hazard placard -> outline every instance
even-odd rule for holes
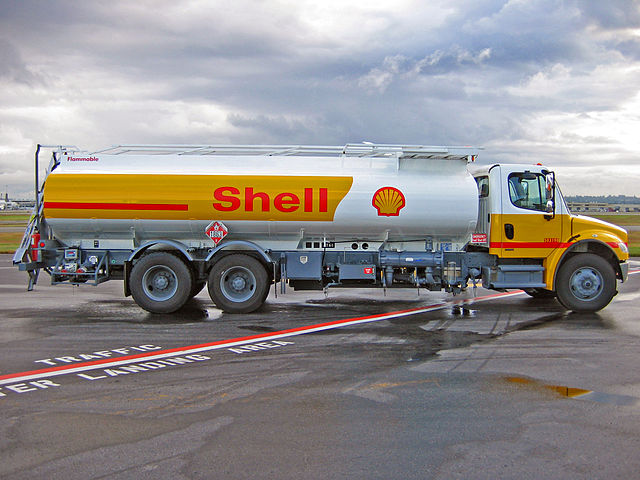
[[[218,221],[214,221],[210,224],[209,224],[205,230],[206,235],[211,239],[216,246],[225,238],[228,233],[228,230],[225,225],[221,222]]]

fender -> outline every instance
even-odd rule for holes
[[[221,244],[209,252],[209,253],[205,261],[208,262],[220,251],[228,247],[239,246],[253,250],[259,253],[262,259],[268,264],[274,263],[269,254],[266,253],[263,249],[253,242],[241,240],[232,240]]]
[[[618,238],[611,234],[600,232],[598,238],[591,238],[574,243],[565,249],[558,249],[556,252],[545,259],[544,264],[546,270],[545,279],[548,290],[554,290],[556,278],[559,268],[570,254],[579,252],[584,253],[590,252],[598,254],[608,259],[614,258],[620,260],[620,255],[618,255],[612,246],[614,243],[619,251],[617,244],[623,242]],[[619,278],[623,278],[622,271],[619,262],[611,262],[615,272]],[[601,252],[609,252],[608,258]]]
[[[186,246],[179,242],[171,240],[161,239],[163,240],[154,240],[148,241],[144,243],[131,253],[127,261],[130,262],[137,258],[139,255],[149,248],[156,245],[166,245],[174,248],[179,251],[184,255],[187,260],[192,261],[195,259],[193,257],[189,252]]]

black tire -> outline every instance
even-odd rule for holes
[[[616,276],[612,266],[603,258],[594,254],[579,254],[567,260],[561,267],[556,279],[556,287],[557,297],[561,304],[567,308],[576,312],[594,312],[606,307],[616,293]]]
[[[229,313],[247,313],[255,311],[262,306],[268,293],[269,287],[268,275],[263,265],[256,259],[250,256],[242,254],[233,254],[224,257],[212,266],[208,279],[208,290],[211,298],[218,308]]]
[[[193,283],[191,271],[187,265],[178,257],[168,252],[156,252],[144,256],[133,266],[129,280],[131,293],[136,303],[142,308],[152,313],[172,313],[180,309],[190,297]]]
[[[556,292],[540,288],[534,288],[532,289],[525,289],[524,292],[533,298],[538,299],[550,299],[556,297]]]

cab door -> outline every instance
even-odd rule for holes
[[[531,170],[502,166],[501,182],[502,186],[502,212],[496,225],[493,225],[492,233],[499,234],[500,238],[499,252],[493,251],[503,258],[546,258],[562,245],[563,231],[562,215],[555,215],[554,192],[555,187],[552,173],[542,170]],[[492,238],[492,247],[497,245]]]

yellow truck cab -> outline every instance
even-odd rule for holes
[[[616,293],[616,278],[625,282],[628,272],[628,238],[626,230],[615,225],[592,218],[572,214],[564,201],[553,172],[541,165],[522,165],[502,164],[473,171],[479,190],[479,214],[475,241],[498,259],[497,265],[483,270],[483,285],[488,288],[522,288],[533,297],[555,296],[566,308],[576,311],[596,311],[607,305]]]

